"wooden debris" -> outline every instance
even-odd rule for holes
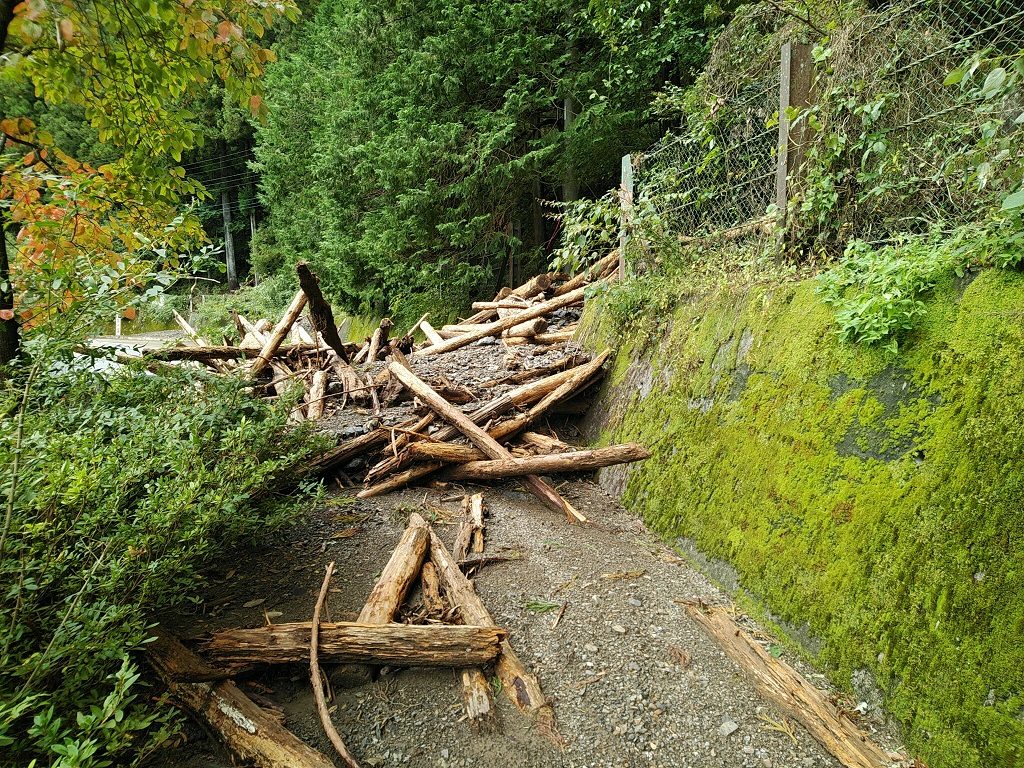
[[[562,743],[556,727],[553,708],[544,695],[536,677],[520,660],[507,639],[501,642],[501,651],[496,664],[496,671],[503,684],[502,690],[515,706],[525,713],[535,717],[543,731],[557,743]],[[446,596],[459,611],[463,621],[476,626],[496,626],[483,602],[476,593],[472,584],[462,572],[437,535],[430,531],[430,559],[437,569]]]
[[[421,667],[461,667],[488,663],[498,654],[498,645],[507,633],[496,627],[394,624],[372,624],[352,622],[320,623],[319,644],[321,660],[328,662]],[[250,628],[236,628],[217,631],[203,645],[203,652],[214,663],[235,672],[258,665],[300,663],[307,659],[311,638],[311,624],[307,622],[289,622]]]
[[[310,319],[315,333],[319,333],[325,342],[345,363],[349,363],[349,356],[338,331],[331,306],[325,299],[319,285],[319,279],[314,275],[305,262],[300,262],[296,267],[297,276],[302,290],[308,299]]]
[[[250,699],[232,681],[210,682],[179,682],[180,671],[203,667],[202,662],[175,639],[158,633],[157,640],[146,645],[147,658],[166,685],[174,701],[198,720],[225,745],[239,764],[256,766],[260,768],[333,768],[334,763],[324,755],[308,746],[283,727],[276,717],[269,714]]]
[[[496,459],[511,459],[510,452],[462,413],[448,403],[413,373],[409,370],[392,362],[389,367],[393,375],[397,378],[436,413],[457,428],[486,454]],[[524,484],[547,505],[566,514],[569,519],[574,519],[579,522],[586,522],[586,518],[546,483],[534,475],[525,475]]]
[[[300,314],[306,303],[306,294],[300,290],[295,295],[284,315],[274,329],[261,350],[250,371],[250,375],[255,378],[267,367],[278,350],[291,327]]]
[[[322,370],[314,372],[311,385],[307,393],[306,401],[307,403],[307,418],[310,420],[317,420],[323,417],[327,382],[327,372]]]
[[[688,615],[722,646],[727,655],[751,678],[760,695],[800,722],[817,741],[847,768],[885,768],[894,762],[891,756],[837,709],[825,694],[813,686],[786,662],[774,658],[722,609],[687,602],[683,604]]]
[[[441,596],[439,580],[436,569],[431,562],[425,562],[422,567],[420,575],[420,582],[424,606],[429,614],[439,615],[444,613],[444,602]]]
[[[310,630],[309,653],[310,677],[317,711],[324,730],[342,761],[350,768],[359,768],[358,763],[348,750],[333,724],[327,707],[318,655],[320,627],[320,615],[326,600],[330,581],[334,568],[334,561],[327,566],[324,579],[314,609]]]
[[[560,454],[487,461],[470,461],[453,468],[446,473],[446,479],[454,481],[502,479],[532,474],[538,475],[565,472],[585,472],[607,466],[644,460],[651,455],[646,448],[637,444],[625,444],[596,449],[576,451]]]
[[[439,344],[434,344],[413,354],[420,357],[437,355],[460,348],[487,336],[496,335],[527,320],[543,316],[563,307],[569,306],[582,300],[584,288],[580,288],[557,298],[535,305],[512,317],[503,319],[481,326],[479,330],[463,334],[455,338],[444,340]]]
[[[484,548],[483,539],[484,526],[483,519],[483,494],[475,494],[471,497],[467,496],[464,508],[464,518],[461,523],[458,531],[453,549],[453,556],[456,560],[461,562],[471,553],[482,553]]]

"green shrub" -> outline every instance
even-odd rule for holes
[[[158,376],[135,369],[102,376],[64,360],[38,357],[32,369],[17,371],[0,388],[0,464],[9,469],[0,480],[3,526],[0,530],[0,634],[0,746],[7,764],[94,768],[120,762],[135,764],[174,727],[166,708],[161,708],[140,678],[134,654],[146,643],[149,611],[193,598],[203,581],[196,570],[229,544],[273,529],[290,519],[287,507],[254,507],[250,495],[316,443],[303,433],[286,429],[287,404],[275,409],[246,393],[240,381],[170,369]]]

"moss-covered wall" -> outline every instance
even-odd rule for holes
[[[933,768],[1024,766],[1024,275],[988,270],[972,280],[942,285],[930,303],[924,327],[907,340],[898,354],[838,342],[829,310],[815,296],[813,282],[706,297],[680,307],[657,327],[615,338],[595,302],[587,312],[588,341],[618,345],[617,362],[602,395],[596,428],[604,441],[638,440],[653,449],[653,457],[621,477],[625,502],[663,535],[690,537],[706,556],[727,560],[738,572],[742,589],[789,622],[810,627],[817,659],[847,688],[854,670],[868,669],[886,694],[886,709],[904,726],[909,747]]]

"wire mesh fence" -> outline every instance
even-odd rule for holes
[[[814,48],[815,83],[811,107],[794,119],[810,124],[804,164],[788,179],[790,213],[804,209],[826,210],[844,236],[883,239],[899,232],[922,231],[935,222],[952,223],[967,221],[1017,179],[1012,174],[999,176],[1000,166],[1022,162],[1021,151],[1007,151],[1007,137],[1024,135],[1024,6],[1005,0],[910,0],[839,19],[826,44]],[[699,237],[731,229],[767,214],[776,199],[776,172],[779,150],[779,43],[800,33],[791,20],[777,15],[775,35],[751,70],[765,73],[718,97],[704,122],[692,122],[637,157],[634,199],[658,226],[682,236]],[[817,226],[836,226],[822,217]]]

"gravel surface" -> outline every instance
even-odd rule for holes
[[[513,486],[485,489],[487,551],[520,552],[521,560],[489,565],[477,574],[476,587],[499,625],[507,628],[519,656],[536,672],[553,703],[564,747],[559,750],[499,694],[497,731],[477,734],[462,718],[458,681],[452,670],[387,670],[377,681],[337,690],[334,722],[349,746],[365,766],[569,766],[583,768],[612,766],[808,768],[839,765],[796,724],[787,736],[785,717],[761,699],[715,643],[687,617],[676,599],[729,600],[590,481],[574,480],[559,490],[597,524],[585,527],[572,526]],[[272,621],[308,620],[326,562],[338,563],[328,609],[335,620],[354,619],[413,510],[432,518],[442,538],[451,545],[460,511],[459,501],[442,501],[458,492],[417,489],[366,501],[336,495],[286,535],[238,553],[216,579],[197,615],[164,618],[180,634],[196,636],[220,627],[261,625],[268,615]],[[284,707],[289,729],[328,755],[331,751],[314,712],[305,667],[295,665],[256,678],[255,690]],[[166,766],[227,766],[213,744],[194,729],[186,746],[160,754],[157,763]],[[566,606],[558,627],[552,627],[559,608],[539,612],[540,602]],[[823,680],[804,670],[816,685]]]
[[[454,540],[463,492],[483,491],[486,508],[486,551],[518,555],[518,559],[486,566],[475,576],[475,587],[523,661],[535,671],[554,707],[561,744],[538,731],[501,693],[495,696],[499,714],[494,728],[479,733],[463,718],[458,677],[453,670],[384,669],[376,680],[354,680],[335,689],[334,723],[362,765],[503,768],[518,766],[589,768],[649,766],[653,768],[820,768],[840,766],[807,733],[759,697],[718,645],[687,617],[679,599],[728,604],[730,599],[588,478],[562,479],[557,489],[593,522],[585,526],[571,525],[512,483],[484,488],[411,489],[368,500],[356,500],[353,489],[329,496],[297,525],[229,556],[209,576],[209,588],[194,612],[158,617],[181,637],[195,639],[220,628],[309,620],[327,562],[336,561],[337,568],[328,602],[329,616],[335,620],[354,620],[413,512],[423,513],[450,546]],[[580,349],[572,345],[510,347],[487,340],[438,357],[415,359],[414,370],[427,380],[449,379],[488,400],[512,387],[481,388],[480,384],[522,369],[550,364]],[[239,684],[282,707],[288,729],[327,755],[334,755],[316,716],[305,665],[270,669]],[[231,763],[195,724],[188,726],[182,746],[160,752],[151,764],[168,768],[227,768]],[[345,437],[410,418],[412,403],[400,401],[378,415],[353,407],[327,414],[321,426]],[[571,420],[558,424],[558,435],[572,443],[577,433]],[[788,658],[818,687],[827,687],[823,677]],[[575,318],[569,310],[552,327]],[[468,412],[481,403],[462,406]]]

